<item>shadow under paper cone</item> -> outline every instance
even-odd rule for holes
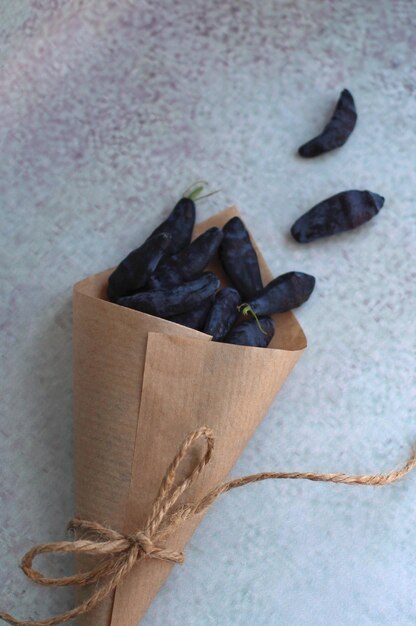
[[[212,342],[208,335],[176,324],[110,303],[104,299],[108,270],[78,283],[74,289],[74,380],[75,416],[76,516],[106,524],[119,531],[129,533],[141,527],[146,520],[162,479],[179,446],[189,432],[204,425],[214,429],[215,449],[211,463],[180,502],[198,499],[225,479],[267,411],[276,394],[306,346],[306,338],[292,313],[275,316],[277,333],[268,349],[244,347]],[[108,600],[78,621],[81,626],[137,626],[172,567],[170,563],[150,559],[140,562]],[[168,547],[181,551],[200,521],[199,517],[186,522],[168,541]],[[232,207],[197,226],[196,234],[214,225],[221,226],[238,212]],[[272,278],[259,252],[259,258],[265,283]]]

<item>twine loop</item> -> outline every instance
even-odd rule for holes
[[[395,482],[416,467],[416,449],[402,467],[385,474],[363,475],[351,475],[340,473],[323,474],[308,472],[265,472],[241,477],[219,485],[198,501],[173,508],[180,496],[190,488],[211,459],[214,443],[213,431],[205,426],[192,432],[186,437],[168,468],[163,479],[144,528],[129,534],[120,533],[97,522],[75,518],[69,523],[68,528],[77,538],[73,540],[38,545],[27,552],[22,559],[21,567],[25,574],[35,583],[47,586],[88,585],[96,582],[95,590],[89,598],[76,607],[64,613],[45,620],[19,620],[7,613],[0,613],[0,619],[15,626],[53,626],[64,623],[90,611],[115,590],[138,562],[147,559],[157,559],[174,563],[184,563],[184,553],[165,548],[166,539],[188,519],[204,512],[221,494],[248,484],[270,479],[302,479],[324,482],[380,486]],[[98,557],[98,563],[89,569],[70,576],[55,578],[48,577],[33,568],[33,561],[37,556],[48,553],[69,553],[94,555]],[[206,450],[190,473],[179,483],[175,484],[179,466],[197,440],[205,439]]]

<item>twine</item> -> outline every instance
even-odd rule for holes
[[[206,426],[190,433],[183,442],[164,476],[145,527],[129,535],[122,534],[95,522],[74,518],[68,527],[88,538],[39,545],[28,551],[22,560],[21,566],[24,572],[33,582],[47,586],[86,585],[97,582],[96,589],[88,599],[73,609],[49,619],[21,621],[6,613],[0,613],[1,619],[15,626],[52,626],[64,623],[91,610],[116,589],[138,562],[145,559],[157,559],[174,563],[183,563],[185,554],[163,547],[164,543],[171,534],[188,519],[202,513],[222,494],[248,484],[271,479],[304,479],[314,481],[348,484],[381,486],[397,481],[416,467],[416,449],[402,467],[385,474],[365,475],[351,475],[340,473],[287,472],[265,472],[241,477],[219,485],[197,502],[180,506],[172,510],[179,497],[192,485],[211,460],[214,444],[213,432]],[[35,556],[47,553],[71,553],[96,555],[103,558],[99,564],[87,571],[61,578],[48,578],[32,567]],[[206,451],[196,466],[183,481],[175,485],[178,467],[196,441],[205,438]]]

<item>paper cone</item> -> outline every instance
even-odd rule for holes
[[[268,409],[273,399],[306,346],[305,335],[292,313],[275,316],[276,334],[269,348],[251,348],[211,342],[209,336],[176,324],[110,303],[105,294],[109,270],[83,280],[74,287],[74,380],[75,416],[76,516],[106,524],[121,532],[133,532],[145,522],[167,467],[186,435],[203,424],[214,429],[216,444],[213,459],[195,485],[185,495],[188,502],[201,496],[225,479]],[[173,565],[162,561],[145,560],[140,562],[111,598],[78,621],[81,626],[137,626]],[[168,547],[181,550],[197,527],[200,517],[188,522],[169,539]],[[212,226],[221,226],[238,212],[233,206],[196,227],[195,235]],[[259,252],[262,274],[266,283],[272,276]],[[215,271],[223,278],[221,268],[216,264]]]

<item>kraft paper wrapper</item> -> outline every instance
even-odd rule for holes
[[[105,295],[107,279],[111,269],[78,282],[74,288],[74,361],[76,516],[106,524],[119,531],[130,533],[144,524],[166,469],[186,435],[203,424],[214,429],[216,441],[213,459],[196,483],[183,497],[181,501],[193,501],[225,479],[267,411],[275,396],[306,346],[305,336],[295,317],[290,313],[275,316],[276,334],[269,348],[253,348],[216,343],[206,334],[108,302]],[[110,598],[78,621],[79,626],[136,626],[171,570],[172,564],[150,559],[140,562]],[[168,546],[178,550],[183,548],[200,521],[201,516],[189,521],[168,540]],[[233,206],[197,226],[195,235],[213,226],[222,226],[239,212]],[[257,249],[264,282],[273,277]],[[224,275],[218,263],[214,269],[226,284]]]

